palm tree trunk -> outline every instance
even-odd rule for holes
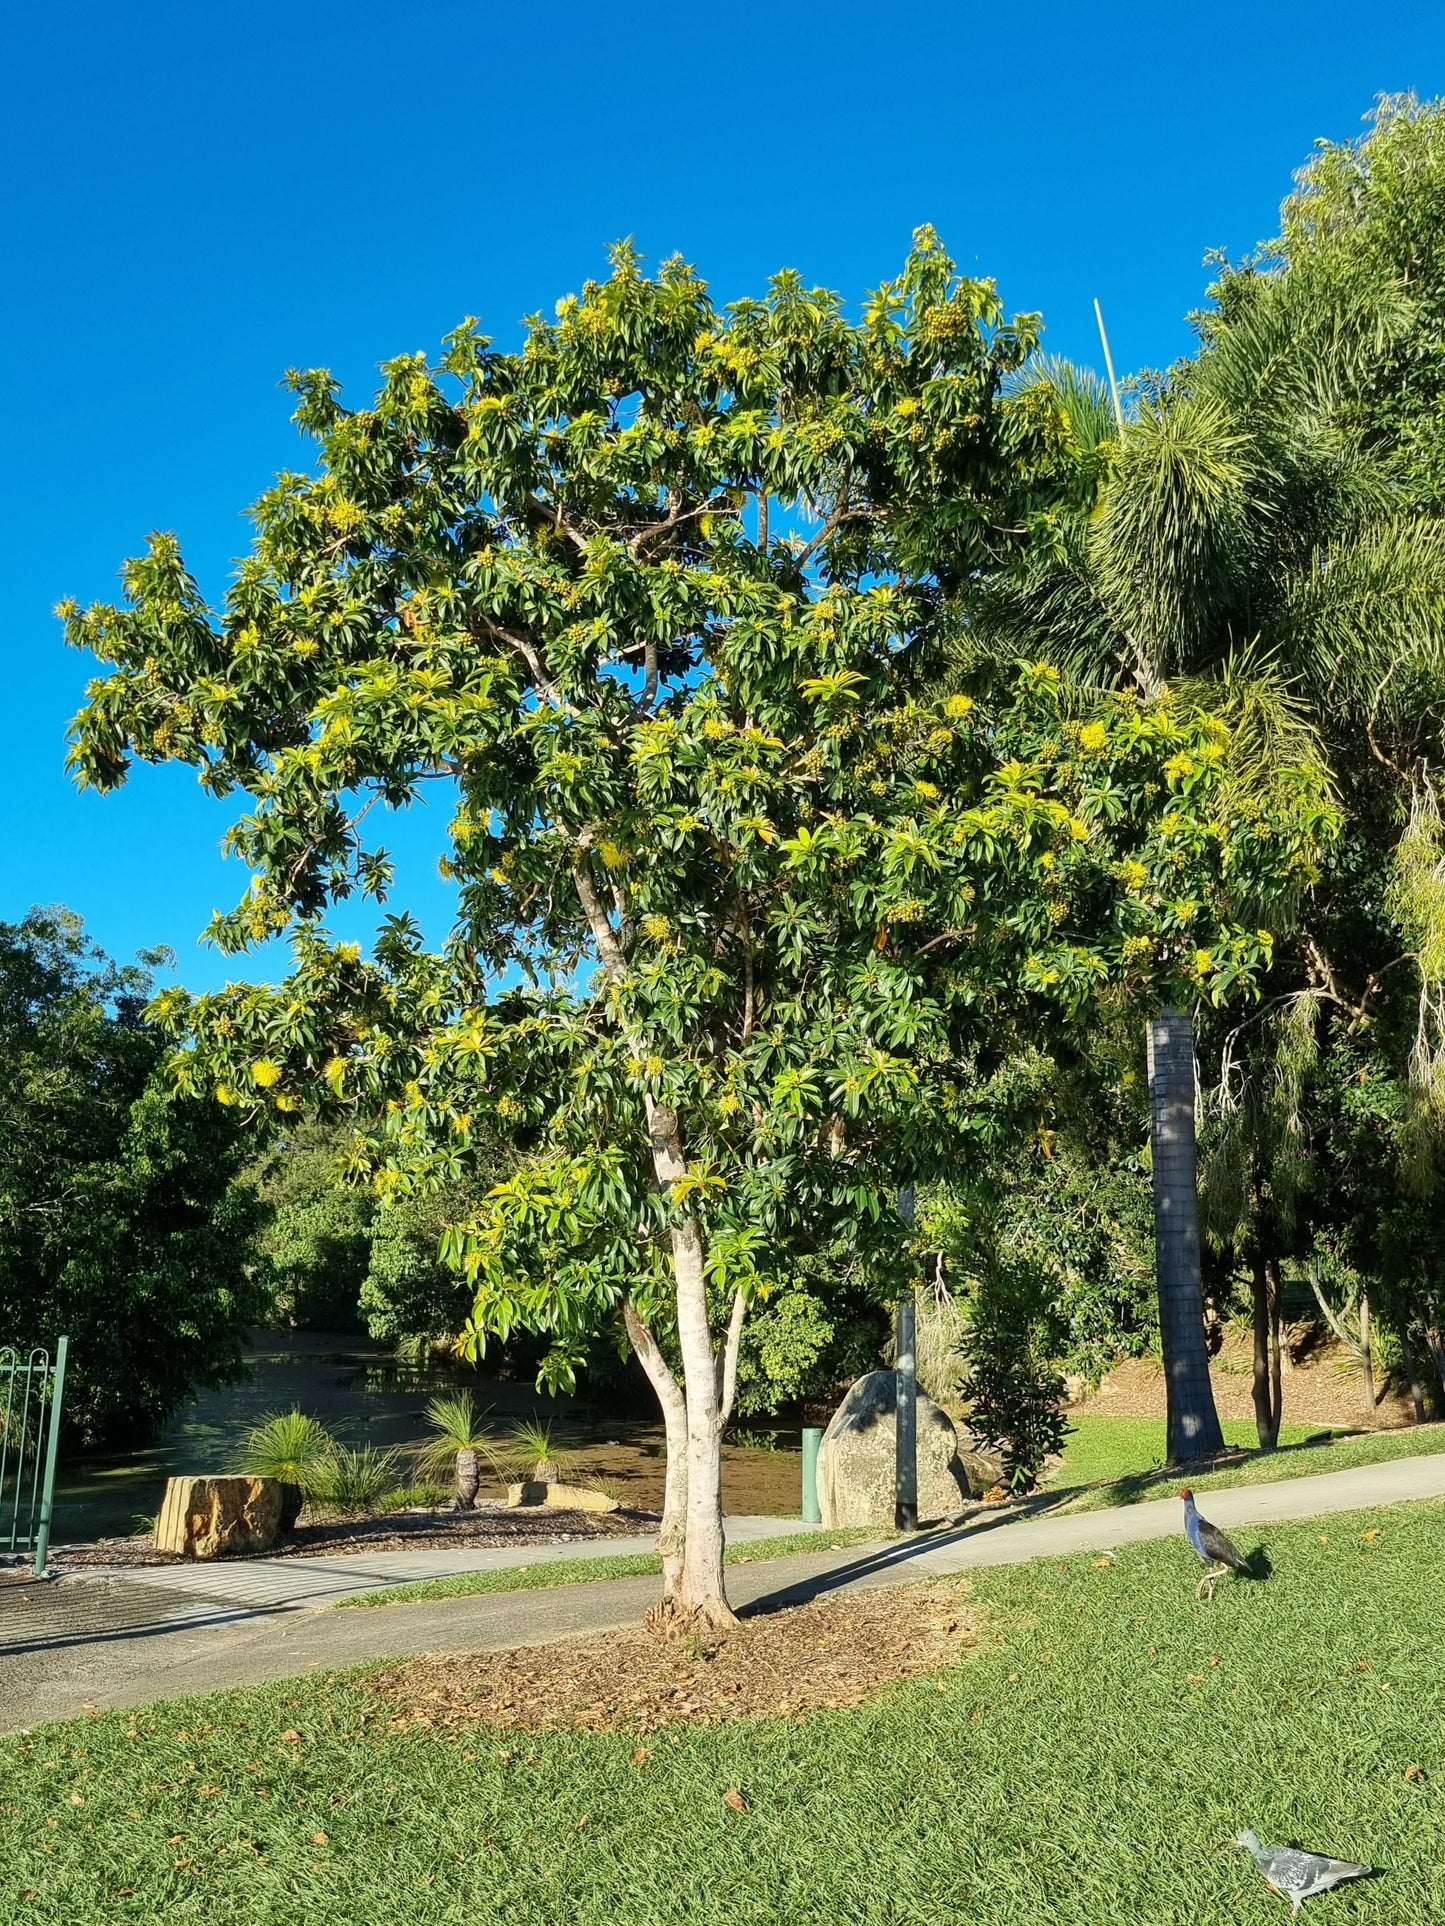
[[[1196,1187],[1195,1086],[1192,1018],[1166,1009],[1148,1027],[1148,1067],[1151,1107],[1157,1279],[1166,1392],[1168,1457],[1171,1462],[1186,1462],[1223,1451],[1224,1443],[1212,1392],[1205,1339]]]

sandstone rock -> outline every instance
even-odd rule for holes
[[[200,1559],[249,1555],[269,1549],[280,1534],[283,1509],[283,1487],[277,1479],[240,1476],[223,1477],[179,1477],[168,1480],[154,1538],[158,1550]]]
[[[610,1513],[621,1509],[617,1499],[597,1490],[560,1483],[549,1483],[546,1488],[545,1503],[552,1508],[582,1511],[594,1513]]]
[[[966,1431],[959,1436],[958,1449],[958,1462],[963,1472],[971,1495],[976,1498],[993,1489],[1007,1478],[1007,1466],[1005,1456],[1001,1449],[986,1444]]]
[[[509,1485],[507,1502],[510,1507],[544,1505],[550,1508],[599,1513],[610,1513],[620,1509],[619,1501],[601,1492],[586,1488],[531,1479]]]
[[[855,1526],[891,1529],[895,1521],[895,1374],[890,1371],[874,1371],[853,1383],[825,1432],[818,1460],[817,1487],[824,1526],[835,1528]],[[946,1414],[920,1390],[917,1401],[918,1508],[920,1520],[952,1519],[962,1511],[969,1496],[967,1480],[958,1462],[956,1429]]]

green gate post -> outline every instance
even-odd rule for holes
[[[44,1576],[49,1544],[65,1373],[68,1350],[68,1336],[61,1336],[58,1342],[52,1381],[52,1393],[42,1492],[35,1546],[34,1574],[37,1578]]]
[[[821,1428],[805,1427],[802,1432],[802,1517],[805,1523],[821,1523],[821,1512],[817,1489],[817,1465],[823,1433]]]

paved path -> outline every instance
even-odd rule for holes
[[[182,1595],[155,1584],[152,1620],[108,1630],[100,1613],[107,1582],[62,1580],[53,1588],[57,1607],[72,1586],[70,1612],[82,1607],[81,1620],[58,1622],[50,1634],[39,1616],[18,1641],[0,1631],[0,1729],[76,1714],[416,1653],[495,1649],[535,1644],[636,1623],[656,1597],[656,1579],[640,1578],[342,1612],[328,1609],[337,1592],[264,1606],[188,1593],[186,1605],[207,1608],[180,1622],[173,1615]],[[845,1551],[826,1551],[730,1568],[729,1593],[739,1607],[768,1611],[837,1589],[885,1586],[1042,1556],[1101,1550],[1180,1532],[1178,1499],[1168,1498],[1113,1510],[1024,1518],[983,1514],[954,1531]],[[1444,1454],[1208,1494],[1207,1515],[1230,1530],[1445,1495]],[[750,1522],[754,1537],[798,1526],[775,1520]],[[378,1560],[370,1559],[365,1588],[375,1588]],[[197,1588],[205,1580],[186,1569],[185,1580]],[[50,1596],[33,1608],[48,1617]],[[736,1542],[743,1521],[729,1521]]]

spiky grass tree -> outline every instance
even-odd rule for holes
[[[1259,761],[1310,754],[1346,793],[1392,781],[1415,787],[1388,745],[1410,733],[1437,693],[1445,629],[1445,528],[1412,512],[1387,457],[1358,430],[1356,407],[1381,358],[1412,324],[1407,293],[1385,277],[1251,267],[1224,273],[1195,358],[1144,390],[1128,422],[1117,425],[1103,384],[1062,363],[1037,368],[1034,393],[1053,399],[1073,448],[1052,553],[1039,547],[1027,572],[990,584],[971,647],[1045,648],[1083,678],[1154,695],[1185,684],[1230,708],[1242,733],[1235,752]],[[1193,1143],[1194,1077],[1190,1011],[1156,1019],[1150,1037],[1158,1280],[1167,1377],[1170,1457],[1181,1461],[1222,1447],[1204,1349]],[[1338,1007],[1345,1000],[1320,937],[1315,906],[1306,908],[1277,970],[1282,999],[1235,1062],[1265,1066],[1280,1044],[1271,1031],[1297,995]],[[1273,1407],[1263,1428],[1278,1430]]]
[[[491,1456],[491,1440],[485,1424],[486,1411],[478,1409],[470,1388],[437,1396],[428,1403],[425,1416],[432,1437],[418,1455],[418,1469],[426,1476],[453,1475],[455,1509],[460,1512],[474,1511],[480,1483],[482,1458]]]

